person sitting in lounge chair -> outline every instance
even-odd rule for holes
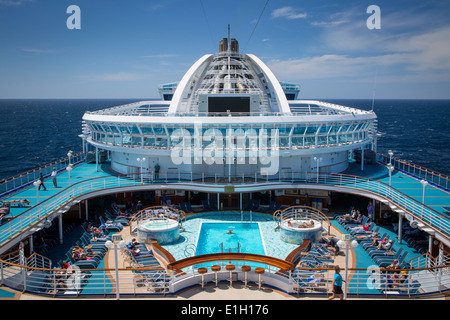
[[[391,249],[393,244],[393,242],[394,241],[390,240],[386,243],[380,243],[377,248],[381,250],[385,250],[387,251]]]
[[[355,209],[354,208],[351,212],[351,214],[346,214],[341,218],[345,221],[349,221],[354,220],[356,219],[358,215],[358,211]]]

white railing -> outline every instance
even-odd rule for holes
[[[283,220],[292,220],[296,222],[302,221],[307,221],[311,220],[320,221],[320,222],[324,228],[323,223],[326,222],[328,227],[328,234],[330,231],[331,223],[327,216],[316,208],[304,206],[296,205],[298,206],[292,206],[287,208],[283,210],[278,210],[274,212],[273,217],[274,220],[279,226]]]
[[[1,198],[12,192],[13,192],[31,184],[35,181],[39,179],[39,174],[42,172],[44,179],[49,177],[54,167],[58,173],[66,170],[69,163],[69,157],[64,158],[60,159],[53,162],[17,175],[0,181],[0,198]],[[70,163],[75,166],[81,164],[85,159],[85,153],[81,152],[71,156]]]
[[[200,174],[173,172],[167,173],[161,172],[156,180],[153,175],[144,175],[143,182],[149,184],[190,182],[191,184],[218,185],[228,185],[231,181],[232,185],[248,185],[266,182],[292,183],[299,184],[322,185],[354,189],[383,197],[421,221],[448,237],[450,233],[450,219],[438,212],[382,182],[366,178],[341,174],[323,174],[294,172],[275,176],[269,180],[269,176],[256,174],[252,176],[239,175],[226,177],[207,176]],[[71,205],[76,203],[76,198],[96,191],[134,186],[142,186],[141,177],[138,173],[137,175],[126,175],[99,177],[75,183],[52,197],[29,209],[0,227],[0,246],[34,225],[44,224],[46,218],[53,218],[54,212],[58,215],[68,211]]]
[[[69,273],[59,269],[39,268],[29,267],[0,260],[0,284],[18,290],[52,296],[117,296],[117,283],[119,283],[119,295],[174,294],[189,287],[201,285],[202,277],[197,267],[190,267],[182,273],[169,275],[163,268],[126,268],[118,270],[118,278],[116,278],[115,269],[80,269],[74,268]],[[442,294],[450,289],[450,265],[440,267],[417,269],[398,270],[398,272],[388,272],[375,266],[371,266],[367,269],[349,269],[348,275],[347,290],[349,296],[371,296],[377,298],[383,298],[389,295],[395,295],[411,297],[429,294]],[[320,295],[325,297],[331,294],[334,270],[330,268],[307,269],[299,268],[281,273],[278,268],[271,266],[264,267],[264,272],[260,278],[255,272],[255,267],[251,265],[251,270],[245,274],[240,267],[244,264],[248,265],[248,261],[237,261],[235,270],[231,274],[233,282],[243,282],[246,275],[248,283],[259,285],[259,279],[262,285],[266,285],[277,288],[293,295],[297,294],[306,295]],[[230,282],[230,272],[223,267],[217,274],[207,266],[207,272],[203,276],[204,283],[214,286],[216,274],[219,282]]]
[[[390,158],[390,156],[385,154],[377,153],[377,159],[381,162],[386,164],[391,162],[395,169],[405,172],[417,177],[428,181],[429,182],[446,189],[450,189],[450,178],[449,176],[426,168],[415,164],[405,160],[394,157]]]

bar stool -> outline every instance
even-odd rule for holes
[[[226,270],[230,272],[230,277],[229,282],[230,280],[230,286],[232,286],[232,271],[235,270],[235,265],[232,265],[230,264],[225,266]]]
[[[252,271],[251,270],[251,266],[247,265],[245,265],[241,267],[241,271],[244,272],[245,276],[245,282],[244,280],[245,286],[246,288],[247,286],[247,278],[248,272]]]
[[[208,273],[207,272],[207,268],[206,267],[202,267],[197,270],[199,274],[201,274],[202,281],[201,285],[202,283],[202,290],[204,287],[204,274]]]
[[[221,266],[219,265],[214,265],[210,267],[212,268],[211,269],[214,273],[215,271],[215,278],[216,288],[218,285],[218,273],[221,269]]]
[[[264,275],[265,269],[261,267],[257,267],[256,269],[255,267],[255,273],[258,274],[258,287],[260,291],[261,287],[261,282],[262,284],[261,277],[263,273]]]

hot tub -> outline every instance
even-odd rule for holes
[[[282,240],[288,243],[297,244],[301,244],[305,240],[309,240],[312,242],[316,242],[321,240],[322,234],[322,223],[319,221],[308,219],[302,219],[296,220],[290,219],[288,220],[283,220],[280,225],[280,236]],[[312,220],[313,225],[309,225]]]
[[[157,240],[159,244],[168,244],[176,242],[179,238],[179,225],[178,221],[171,219],[148,219],[140,222],[137,227],[139,240],[144,243],[150,243],[151,240]]]

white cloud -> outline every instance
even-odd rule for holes
[[[131,81],[140,80],[146,77],[142,74],[132,73],[118,72],[120,73],[109,73],[93,75],[89,75],[84,77],[83,78],[87,80],[102,81]]]
[[[351,20],[351,14],[348,10],[347,12],[340,12],[329,15],[329,16],[321,21],[313,21],[312,20],[311,25],[321,27],[333,27],[338,26],[342,24],[349,23]]]
[[[20,6],[30,2],[32,2],[35,0],[0,0],[0,5],[9,6]]]
[[[31,53],[35,53],[39,54],[44,53],[52,53],[55,51],[51,50],[44,49],[30,48],[22,48],[21,51]]]
[[[160,59],[160,58],[164,59],[167,58],[171,58],[178,57],[178,55],[176,54],[158,54],[156,55],[152,55],[142,56],[145,58],[156,58]]]
[[[387,48],[393,51],[402,52],[408,52],[412,54],[413,58],[410,62],[411,64],[409,68],[412,70],[433,70],[450,71],[450,44],[447,39],[450,39],[450,26],[446,26],[420,34],[413,34],[412,36],[401,38],[389,44]]]
[[[280,60],[272,60],[267,63],[269,67],[279,79],[289,80],[310,79],[337,79],[350,78],[356,80],[361,78],[372,77],[379,68],[384,70],[396,67],[411,59],[408,54],[392,54],[364,57],[352,57],[345,55],[328,54],[328,55],[315,56],[298,59]]]
[[[307,14],[306,13],[298,12],[295,8],[288,6],[280,8],[274,10],[271,14],[272,18],[286,18],[291,20],[295,19],[299,19],[306,18]]]

